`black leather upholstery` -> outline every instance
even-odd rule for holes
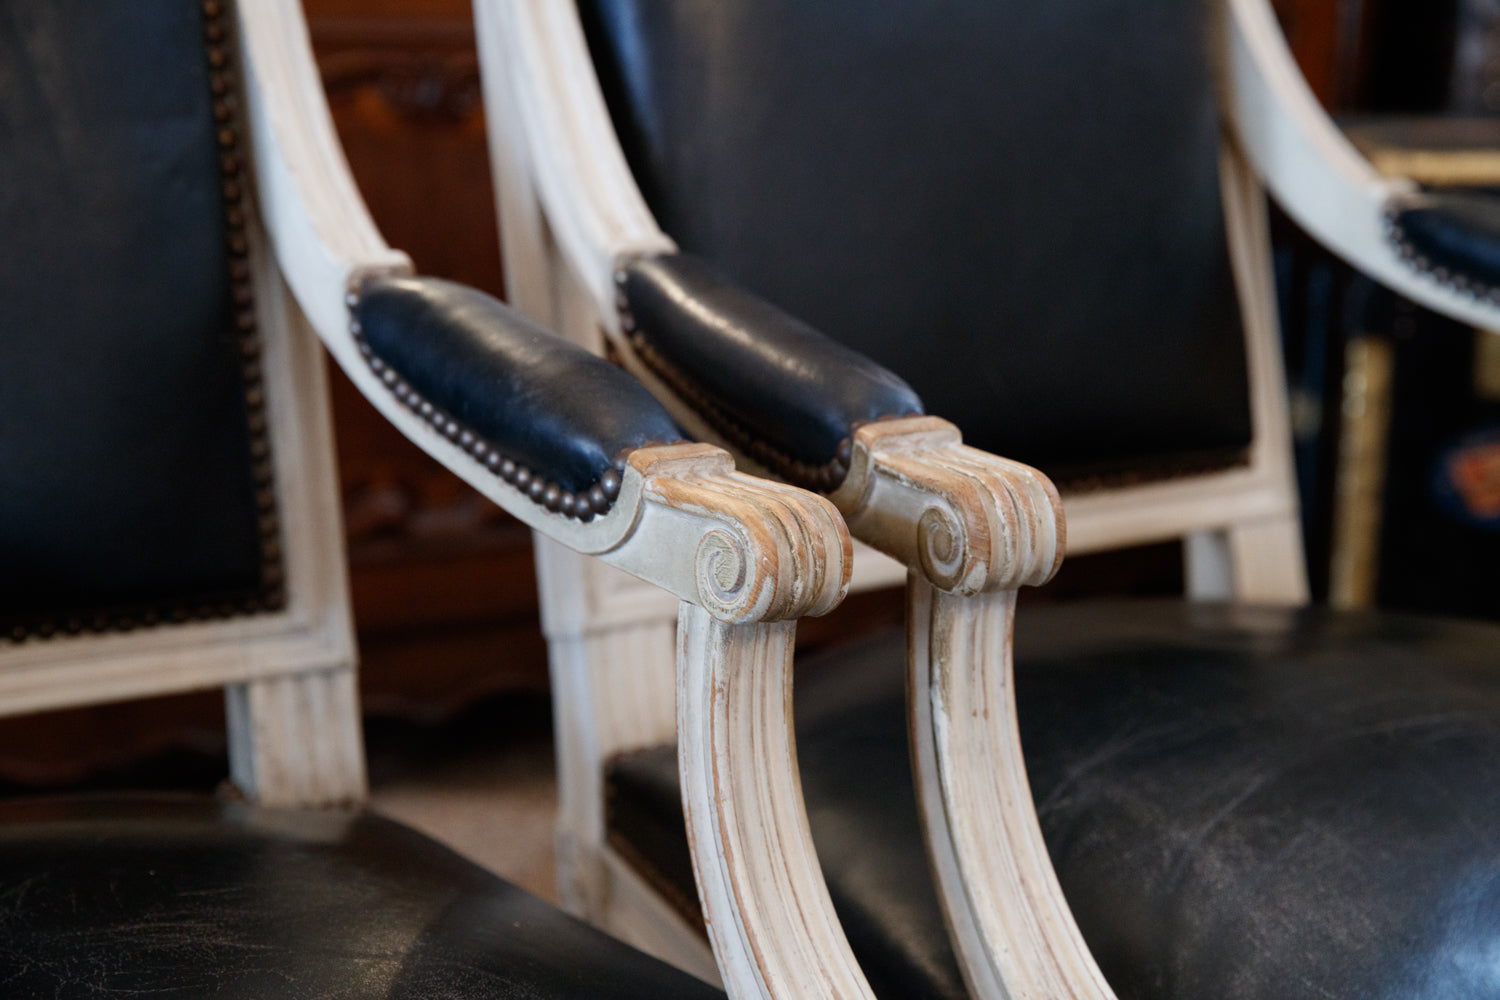
[[[458,284],[433,278],[393,277],[367,281],[355,309],[364,341],[380,359],[426,399],[505,455],[566,490],[585,494],[611,466],[618,455],[652,441],[676,441],[682,436],[656,400],[628,374],[520,316],[490,296]]]
[[[1493,193],[1448,190],[1407,197],[1393,203],[1388,210],[1391,237],[1411,263],[1445,282],[1476,293],[1494,296],[1500,293],[1500,196]]]
[[[1030,778],[1052,857],[1080,927],[1121,998],[1475,998],[1500,996],[1493,960],[1500,936],[1500,627],[1405,617],[1124,602],[1022,609],[1018,616],[1017,689]],[[904,980],[891,995],[961,997],[946,946],[934,895],[904,883],[923,876],[922,844],[914,817],[904,727],[901,639],[891,636],[798,666],[799,763],[818,849],[853,943],[870,972],[904,964],[928,978]],[[657,783],[675,781],[669,757],[657,761]]]
[[[232,282],[225,198],[200,4],[189,0],[9,0],[0,9],[0,335],[0,626],[9,631],[129,615],[241,602],[261,592],[263,558],[243,365]]]
[[[621,269],[632,340],[645,361],[718,429],[766,465],[800,483],[825,488],[836,485],[848,467],[845,451],[854,425],[884,417],[921,413],[923,404],[899,377],[735,285],[703,262],[686,254],[635,259]]]
[[[1060,479],[1107,473],[1150,475],[1214,461],[1233,462],[1250,436],[1243,344],[1225,246],[1217,166],[1220,136],[1207,57],[1210,4],[1200,0],[1066,0],[1044,3],[973,0],[945,4],[939,17],[926,0],[579,0],[602,84],[633,171],[667,235],[745,287],[907,379],[931,413],[953,420],[976,446],[1037,465]]]
[[[0,977],[6,997],[181,998],[435,1000],[574,998],[712,998],[724,995],[577,922],[405,827],[369,814],[276,811],[182,799],[34,800],[0,806]]]

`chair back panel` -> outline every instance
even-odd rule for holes
[[[1072,0],[1042,3],[819,0],[581,0],[581,14],[622,145],[658,222],[683,249],[708,259],[743,284],[900,373],[922,396],[929,411],[955,421],[972,444],[1039,465],[1062,481],[1101,476],[1151,477],[1239,461],[1251,435],[1243,335],[1228,262],[1218,176],[1220,132],[1210,80],[1208,4],[1201,0]]]
[[[261,397],[232,77],[226,74],[229,14],[199,0],[9,0],[0,7],[0,333],[0,625],[16,639],[61,630],[112,628],[164,619],[240,613],[279,605],[276,519]]]

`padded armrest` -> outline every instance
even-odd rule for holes
[[[1401,196],[1393,199],[1387,207],[1388,236],[1397,243],[1403,257],[1411,266],[1460,291],[1500,301],[1500,196],[1472,191],[1441,191]]]
[[[620,490],[622,455],[643,445],[680,440],[681,434],[660,404],[627,373],[533,323],[486,294],[453,282],[421,277],[379,277],[365,280],[353,308],[353,330],[362,355],[399,400],[490,468],[549,509],[585,521],[607,511]]]
[[[683,253],[634,259],[617,272],[623,327],[638,357],[682,402],[753,459],[794,484],[827,492],[839,486],[848,470],[852,431],[862,422],[923,412],[921,401],[909,386],[894,374],[744,290],[697,259]]]

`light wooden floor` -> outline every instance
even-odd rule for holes
[[[557,801],[550,730],[533,717],[537,711],[546,712],[545,702],[489,707],[456,722],[447,736],[439,729],[383,735],[376,727],[369,733],[372,803],[373,809],[419,830],[510,881],[547,900],[556,902],[552,831]],[[532,715],[518,723],[516,715]]]

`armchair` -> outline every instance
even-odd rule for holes
[[[476,6],[512,301],[635,372],[692,435],[734,449],[746,466],[827,493],[868,548],[857,547],[854,587],[909,580],[908,636],[877,638],[809,664],[797,711],[801,779],[824,872],[853,953],[879,996],[1253,997],[1493,995],[1488,971],[1460,956],[1488,953],[1496,799],[1488,791],[1500,715],[1500,631],[1476,624],[1295,610],[1306,600],[1264,201],[1265,188],[1338,253],[1433,307],[1491,327],[1483,215],[1374,177],[1310,101],[1263,0],[1190,3],[961,4],[934,16],[929,5],[484,0]],[[576,851],[574,908],[626,934],[644,881],[683,911],[673,942],[641,942],[677,962],[693,961],[692,887],[675,815],[673,752],[612,745],[570,790],[559,837]],[[1045,582],[1064,546],[1073,553],[1182,537],[1190,602],[1035,608],[1020,616],[1013,677],[1010,630],[1017,586]]]
[[[6,892],[0,977],[7,995],[602,997],[713,997],[719,992],[578,923],[399,825],[359,811],[365,772],[320,341],[374,405],[411,439],[543,536],[644,579],[682,603],[683,723],[706,729],[706,748],[684,766],[699,813],[742,846],[720,868],[735,897],[776,913],[739,883],[765,877],[754,810],[777,810],[771,830],[805,840],[805,817],[785,793],[786,761],[713,741],[743,742],[735,698],[758,695],[774,703],[797,617],[832,609],[847,587],[849,538],[830,503],[816,495],[739,474],[721,449],[683,442],[667,413],[630,377],[469,288],[412,275],[408,259],[385,245],[360,202],[330,125],[297,0],[23,0],[0,11],[0,218],[8,247],[0,253],[0,518],[1,714],[224,686],[234,791],[218,800],[120,798],[10,802],[0,808],[0,883]],[[725,790],[719,770],[743,780]]]

